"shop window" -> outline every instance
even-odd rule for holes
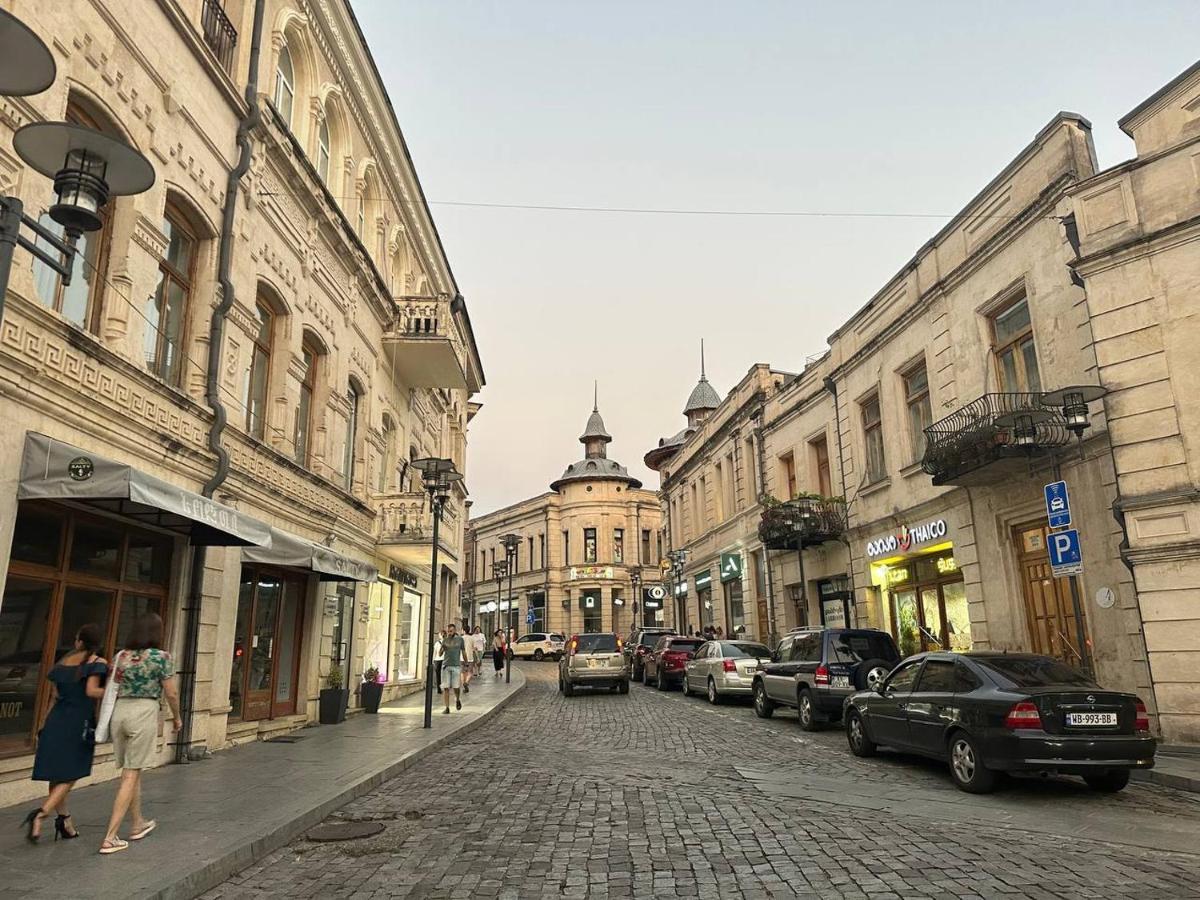
[[[640,557],[639,564],[643,565],[647,565],[657,561],[651,554],[651,532],[648,528],[641,531]]]
[[[779,457],[782,486],[786,492],[786,496],[779,499],[789,500],[797,496],[798,490],[796,467],[793,453],[789,451]]]
[[[300,640],[307,577],[296,573],[242,565],[230,682],[230,717],[246,720],[267,719],[294,713],[296,708]]]
[[[302,343],[301,354],[303,374],[299,391],[299,400],[296,411],[295,434],[295,459],[302,466],[310,466],[311,440],[313,432],[314,400],[320,364],[320,352],[312,340],[306,337]]]
[[[861,414],[865,449],[867,482],[872,484],[884,479],[886,470],[880,401],[877,395],[861,403]]]
[[[613,562],[616,564],[624,564],[624,529],[618,528],[613,531]]]
[[[725,595],[726,617],[728,628],[727,637],[743,637],[747,632],[747,621],[745,609],[742,584],[740,580],[733,580],[723,585]]]
[[[289,49],[286,44],[281,48],[276,65],[273,104],[283,119],[286,126],[292,129],[292,119],[295,91],[295,76],[293,63]]]
[[[22,503],[18,509],[10,555],[11,560],[46,566],[58,567],[65,525],[65,520],[61,515],[40,507]]]
[[[185,331],[196,263],[197,239],[178,210],[168,202],[162,226],[163,232],[168,238],[167,250],[159,265],[158,283],[155,292],[146,303],[146,329],[144,337],[144,351],[148,370],[172,386],[179,386],[183,368]]]
[[[1042,387],[1029,307],[1026,298],[1022,298],[991,318],[994,357],[996,358],[1000,390],[1006,392],[1018,392],[1041,393]]]
[[[584,563],[597,563],[597,541],[595,528],[584,528]]]
[[[246,413],[246,430],[255,439],[264,440],[265,432],[270,365],[274,332],[274,313],[261,297],[255,306],[256,320],[254,333],[251,337],[250,364],[247,372],[243,394],[243,403]]]
[[[932,410],[926,365],[922,364],[904,375],[903,380],[908,419],[910,443],[912,448],[914,461],[924,458],[926,443],[925,429],[932,423]]]
[[[583,610],[583,633],[595,633],[603,630],[600,591],[585,591],[581,597],[581,603]]]
[[[385,681],[392,680],[391,649],[392,636],[391,631],[393,586],[391,582],[381,579],[369,585],[367,601],[367,620],[364,631],[363,668],[377,667]]]

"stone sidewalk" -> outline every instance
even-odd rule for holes
[[[29,846],[17,825],[34,803],[0,809],[0,899],[107,897],[138,898],[192,898],[299,836],[339,807],[379,786],[423,757],[490,718],[525,686],[525,676],[514,666],[511,685],[486,677],[474,682],[461,711],[445,716],[436,697],[432,730],[423,730],[423,693],[383,706],[377,716],[358,714],[341,725],[306,728],[291,734],[295,741],[258,742],[214,754],[211,759],[182,766],[168,766],[148,771],[143,780],[144,815],[157,820],[160,827],[148,838],[113,856],[97,854],[111,808],[116,781],[79,789],[72,796],[71,807],[81,838],[66,842],[52,840],[52,822],[44,823],[41,843]]]
[[[1200,793],[1200,747],[1162,744],[1157,749],[1155,767],[1151,770],[1133,773],[1134,779],[1151,782],[1179,790]]]

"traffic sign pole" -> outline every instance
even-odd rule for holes
[[[1087,641],[1086,629],[1084,621],[1084,608],[1078,583],[1078,575],[1082,570],[1082,556],[1078,531],[1072,531],[1074,539],[1075,559],[1071,572],[1067,574],[1076,628],[1076,635],[1079,646],[1077,651],[1082,668],[1094,678],[1095,674]],[[1045,486],[1045,493],[1048,522],[1051,528],[1056,527],[1055,522],[1063,520],[1061,515],[1065,514],[1063,525],[1069,525],[1071,520],[1067,485],[1061,474],[1061,462],[1057,454],[1054,456],[1053,469],[1054,483]],[[1061,495],[1062,509],[1056,509],[1055,499]],[[1057,534],[1061,532],[1051,532],[1051,539]],[[1057,519],[1055,513],[1059,514]]]

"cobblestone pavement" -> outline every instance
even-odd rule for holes
[[[209,898],[273,896],[375,898],[725,897],[1014,898],[1200,897],[1200,803],[1193,795],[1137,783],[1118,796],[1097,795],[1073,780],[1019,780],[990,798],[968,798],[953,788],[943,767],[889,754],[870,760],[854,759],[837,729],[813,735],[800,732],[792,714],[758,721],[744,704],[716,706],[634,685],[628,696],[584,693],[568,700],[557,693],[554,665],[528,663],[529,687],[503,713],[456,744],[339,811],[334,819],[383,821],[384,833],[357,843],[327,844],[297,841],[205,895]],[[873,790],[914,798],[901,815],[802,796],[809,782],[869,799]],[[1154,849],[1143,829],[1166,827],[1198,855]],[[739,769],[762,770],[798,789],[774,794],[769,785],[748,780]],[[926,817],[930,805],[953,810],[950,816]]]

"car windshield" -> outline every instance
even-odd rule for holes
[[[577,642],[576,653],[595,653],[616,652],[618,648],[617,643],[617,638],[615,634],[583,634],[576,637]]]
[[[561,634],[557,633],[553,633],[549,635],[549,640],[561,642],[565,640],[565,636]]]
[[[975,658],[975,661],[990,672],[1000,676],[1002,686],[1023,688],[1061,685],[1079,687],[1094,687],[1095,683],[1083,672],[1073,668],[1058,660],[1045,657],[990,657],[988,658]]]
[[[840,663],[851,664],[874,658],[882,659],[886,661],[898,661],[900,656],[891,638],[881,632],[848,632],[834,635],[830,643],[832,660]]]
[[[644,632],[640,637],[638,642],[641,646],[652,647],[657,643],[659,639],[670,632]]]
[[[768,648],[763,644],[748,642],[740,642],[736,643],[723,643],[721,647],[723,656],[727,658],[769,658],[771,654]]]
[[[672,639],[666,643],[665,649],[675,651],[695,651],[704,641],[697,639]]]

